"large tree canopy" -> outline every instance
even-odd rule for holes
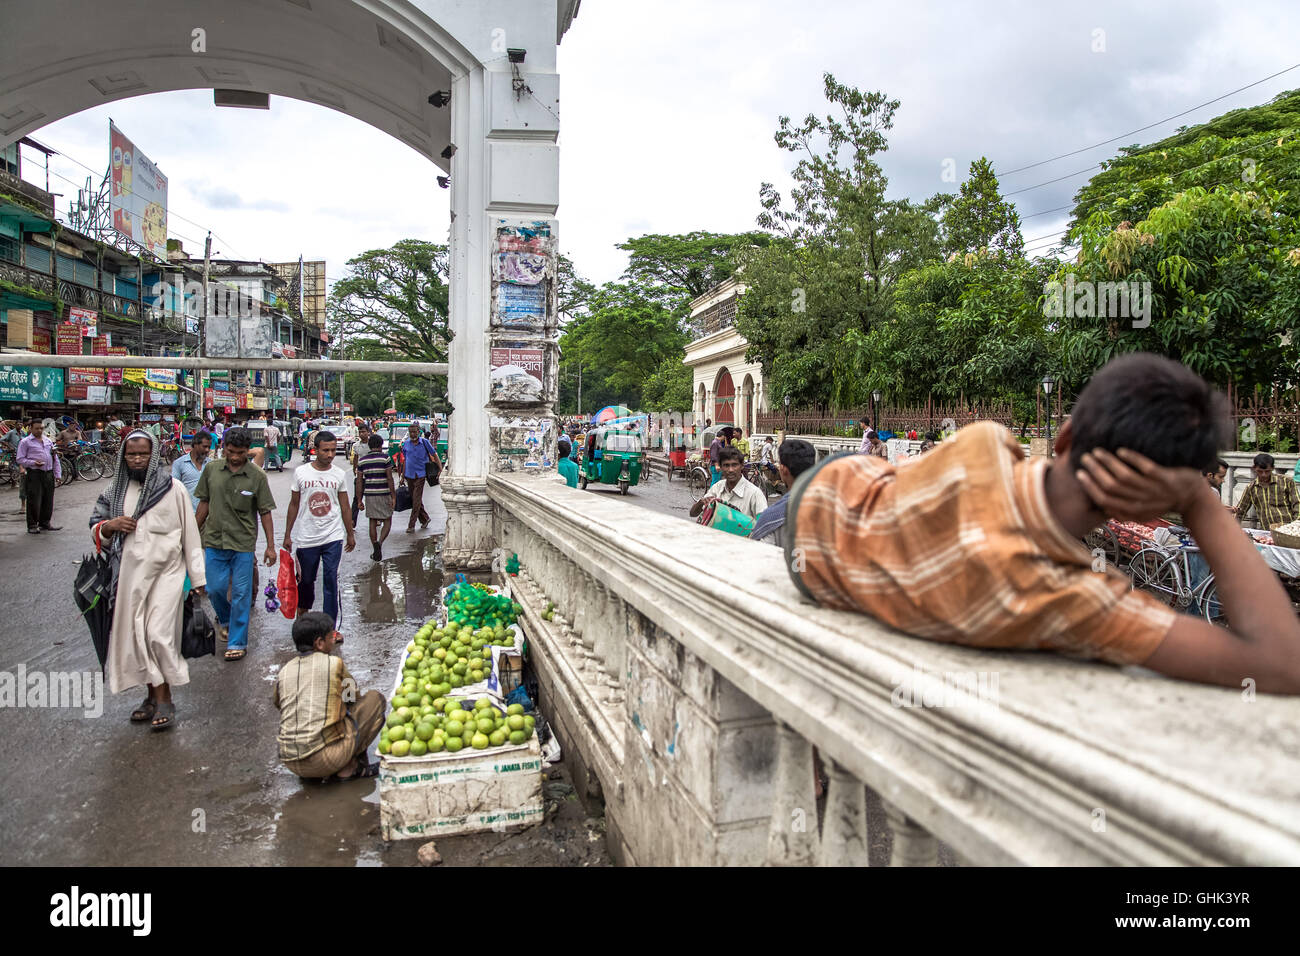
[[[641,406],[643,386],[670,356],[679,360],[687,336],[680,330],[678,321],[661,303],[647,296],[641,287],[618,283],[606,283],[592,296],[586,313],[569,324],[560,340],[561,353],[566,364],[579,363],[584,367],[584,392],[592,386],[604,386],[605,404],[625,404],[633,408]],[[587,397],[588,393],[584,395],[584,408],[595,407]]]
[[[738,264],[738,255],[747,248],[766,244],[771,238],[760,231],[733,235],[698,231],[682,235],[665,235],[651,234],[629,239],[616,247],[629,253],[629,262],[622,279],[628,284],[638,287],[645,296],[659,302],[680,319],[687,315],[689,303],[732,275]]]
[[[450,337],[448,302],[448,247],[408,238],[388,249],[370,250],[347,261],[347,274],[332,286],[327,306],[329,328],[334,340],[343,343],[344,357],[429,362],[446,362]],[[365,414],[383,410],[371,407],[387,400],[388,394],[401,385],[391,376],[349,373],[346,378],[352,404]],[[417,377],[397,376],[426,390],[432,407],[445,410],[446,376]]]
[[[740,303],[737,327],[750,343],[749,356],[760,361],[772,395],[789,395],[795,404],[846,404],[860,399],[861,371],[848,357],[844,346],[853,336],[864,337],[889,315],[891,286],[906,271],[940,257],[938,226],[935,216],[942,199],[919,205],[904,199],[886,199],[888,181],[876,158],[888,148],[886,136],[900,103],[880,92],[864,93],[824,75],[824,96],[837,112],[821,117],[810,114],[799,124],[782,115],[774,138],[781,148],[798,156],[789,205],[769,182],[761,185],[759,226],[776,234],[775,241],[742,255],[747,290]]]

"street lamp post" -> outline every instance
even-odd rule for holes
[[[788,435],[789,427],[789,410],[791,402],[791,397],[787,393],[784,397],[785,417],[785,431]]]
[[[1050,397],[1055,381],[1052,375],[1049,373],[1044,376],[1041,384],[1046,397],[1046,420],[1048,448],[1048,455],[1050,458],[1052,441],[1051,428],[1051,401]]]
[[[878,404],[883,396],[879,390],[873,390],[872,395],[873,404],[872,411],[873,430],[879,432],[878,419]]]

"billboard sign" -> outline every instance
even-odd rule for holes
[[[111,189],[110,207],[114,229],[148,249],[161,260],[166,260],[168,181],[152,162],[110,121]]]
[[[6,401],[57,404],[65,402],[63,369],[0,365],[0,400]]]

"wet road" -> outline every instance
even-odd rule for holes
[[[273,569],[262,568],[247,657],[236,664],[212,657],[190,662],[191,682],[174,690],[178,724],[166,733],[128,722],[128,715],[144,696],[142,688],[105,699],[101,716],[87,716],[83,709],[0,707],[0,763],[6,798],[0,814],[0,863],[72,865],[411,865],[421,840],[386,843],[379,836],[378,784],[374,779],[326,786],[302,783],[279,764],[276,751],[277,712],[271,702],[274,675],[293,652],[289,619],[265,611],[260,593]],[[76,482],[55,492],[55,534],[26,535],[15,488],[0,488],[0,672],[98,672],[98,661],[70,593],[76,566],[90,547],[87,519],[94,501],[108,481]],[[343,655],[362,689],[376,688],[387,694],[400,654],[416,627],[435,613],[442,580],[440,529],[446,515],[435,487],[425,494],[433,523],[427,531],[404,534],[405,514],[398,515],[381,564],[373,562],[364,532],[340,567]],[[446,864],[608,865],[601,820],[588,820],[563,779],[561,764],[548,787],[547,823],[521,832],[440,838],[437,845]],[[292,473],[268,475],[278,507],[274,519],[277,542],[282,532]]]

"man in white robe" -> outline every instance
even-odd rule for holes
[[[149,696],[131,715],[133,722],[149,721],[156,731],[172,726],[176,717],[170,689],[189,682],[188,666],[181,654],[184,582],[187,572],[195,594],[202,598],[206,577],[203,548],[188,491],[160,459],[158,441],[146,431],[135,430],[121,443],[121,459],[111,487],[97,501],[89,524],[96,543],[111,552],[116,580],[106,671],[110,692],[117,693],[146,684]]]

